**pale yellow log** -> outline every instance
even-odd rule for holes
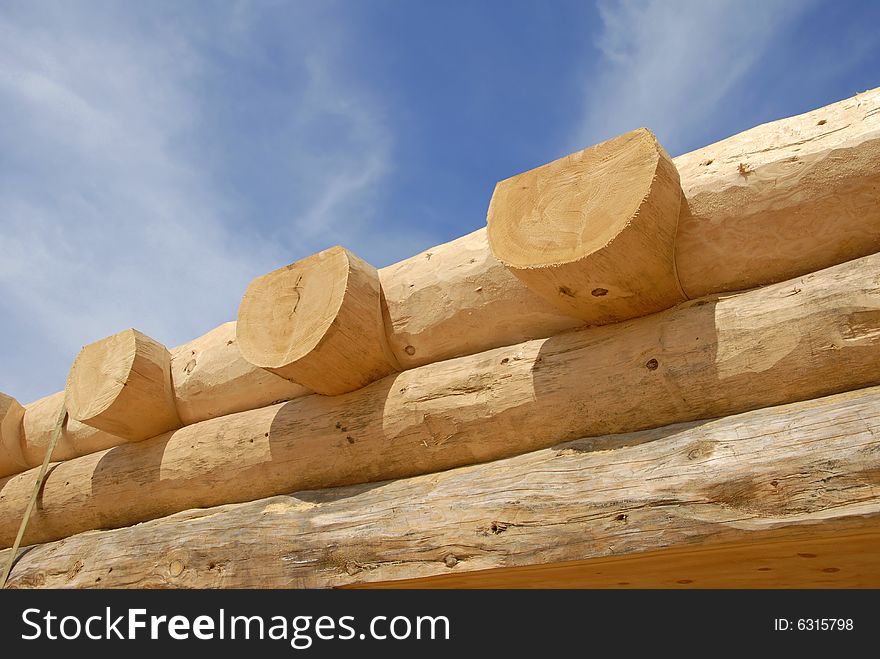
[[[380,270],[379,274],[386,301],[385,318],[390,345],[398,362],[406,369],[535,338],[550,336],[583,325],[583,321],[564,314],[556,307],[529,289],[490,253],[485,229],[481,229]]]
[[[171,350],[171,372],[177,410],[182,423],[186,425],[228,414],[258,408],[299,397],[309,393],[308,389],[251,364],[241,356],[236,335],[236,322],[232,321],[224,324],[196,339]]]
[[[65,395],[63,391],[25,405],[22,426],[21,445],[23,456],[28,467],[37,467],[42,464],[55,427],[65,404]],[[68,416],[61,436],[53,453],[53,461],[66,460],[126,443],[125,439],[79,422]]]
[[[880,390],[876,387],[822,399],[634,433],[582,439],[498,461],[382,483],[294,493],[251,502],[186,512],[117,530],[86,533],[31,549],[18,560],[10,580],[11,587],[90,588],[98,587],[257,588],[320,587],[434,576],[453,586],[734,587],[878,586],[880,554],[876,549],[880,526]],[[586,560],[593,563],[554,578],[560,562]],[[637,560],[659,550],[665,555],[652,569],[640,569]],[[507,576],[482,570],[516,566],[518,572]],[[702,567],[687,558],[709,560]]]
[[[175,399],[182,423],[189,424],[235,412],[262,407],[308,394],[308,390],[249,364],[239,354],[235,338],[235,321],[220,326],[205,335],[174,349],[171,361]],[[7,465],[5,473],[0,467],[0,475],[5,476],[21,472],[41,464],[65,399],[63,391],[28,404],[22,409],[19,424],[25,419],[21,432],[15,431],[17,439],[13,440],[14,415],[15,407],[9,407],[3,427],[3,441],[0,450],[0,465]],[[122,444],[128,440],[87,425],[68,417],[63,433],[53,454],[54,460],[66,460]]]
[[[0,477],[11,475],[22,471],[30,466],[25,462],[21,447],[21,428],[24,409],[14,398],[0,392]]]
[[[90,529],[124,526],[191,508],[243,501],[298,490],[407,477],[515,455],[576,438],[629,431],[719,416],[880,384],[880,255],[873,255],[794,280],[727,297],[708,297],[619,325],[585,329],[429,365],[394,375],[351,393],[333,397],[306,396],[287,403],[201,422],[144,442],[128,444],[57,464],[48,476],[26,537],[28,543],[52,540]],[[0,546],[9,546],[17,528],[14,520],[31,494],[33,471],[0,480]]]
[[[360,388],[400,368],[388,347],[382,312],[382,292],[376,269],[344,248],[338,246],[323,251],[255,279],[245,293],[239,309],[237,328],[240,353],[251,363],[323,395],[336,395]]]
[[[67,410],[73,419],[131,441],[139,441],[182,426],[176,410],[170,372],[170,353],[163,345],[134,329],[128,329],[85,346],[78,354],[69,373],[65,390]]]
[[[880,251],[880,89],[876,89],[801,115],[768,123],[676,158],[689,208],[684,210],[676,240],[676,260],[682,287],[691,298],[714,292],[745,289],[785,279]]]
[[[668,155],[648,129],[638,129],[498,183],[488,208],[487,232],[492,254],[531,289],[564,311],[590,324],[604,324],[641,316],[671,307],[684,299],[675,271],[674,244],[682,196],[678,172]]]

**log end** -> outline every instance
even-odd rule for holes
[[[65,390],[66,405],[71,417],[85,424],[131,441],[138,441],[178,428],[181,424],[176,411],[170,373],[170,355],[165,346],[134,329],[128,329],[84,347],[77,356],[69,374]]]
[[[567,313],[593,324],[613,322],[662,310],[684,300],[675,274],[674,245],[682,194],[678,172],[667,153],[648,129],[638,129],[498,183],[489,206],[487,233],[492,254],[530,288]]]
[[[382,314],[382,295],[377,270],[344,248],[335,246],[255,279],[248,288],[240,305],[237,322],[239,348],[243,357],[252,364],[325,395],[337,395],[358,389],[398,369],[387,342]]]
[[[0,477],[4,477],[24,470],[28,468],[22,452],[21,443],[21,431],[24,409],[16,399],[0,392]]]

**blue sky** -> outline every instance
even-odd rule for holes
[[[25,403],[60,389],[80,346],[132,326],[173,347],[235,317],[241,294],[253,277],[332,245],[341,244],[380,267],[481,227],[494,182],[638,126],[650,127],[674,156],[769,120],[796,114],[880,85],[880,2],[739,0],[462,1],[234,2],[5,2],[0,5],[0,388]]]

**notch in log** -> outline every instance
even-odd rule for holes
[[[166,347],[135,329],[128,329],[86,346],[80,351],[69,373],[65,391],[67,409],[72,418],[85,424],[131,441],[140,441],[180,427],[181,423],[176,410],[170,371],[170,354]]]
[[[682,195],[678,172],[673,162],[649,130],[641,128],[497,183],[487,214],[489,244],[494,256],[527,286],[563,311],[592,324],[603,324],[642,316],[668,308],[686,299],[678,283],[674,260],[674,246]]]
[[[357,389],[400,369],[388,345],[382,311],[382,291],[376,269],[341,246],[335,246],[255,279],[246,290],[239,309],[237,328],[240,353],[251,363],[324,395],[337,395]]]

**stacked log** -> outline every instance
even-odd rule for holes
[[[880,368],[880,89],[820,110],[766,125],[673,160],[644,128],[498,183],[484,229],[380,271],[342,247],[334,247],[253,280],[242,301],[237,320],[173,350],[131,328],[83,348],[72,366],[65,391],[25,406],[0,393],[0,548],[11,545],[58,419],[66,420],[24,542],[53,543],[14,573],[19,585],[60,584],[64,542],[95,561],[105,560],[104,543],[122,556],[114,583],[213,585],[281,585],[275,569],[238,567],[234,548],[209,533],[205,551],[218,551],[230,574],[179,579],[189,558],[173,558],[165,571],[172,534],[199,533],[200,517],[188,509],[219,506],[220,528],[288,500],[267,498],[319,488],[318,497],[351,497],[351,504],[372,505],[372,483],[392,481],[380,489],[430,498],[425,485],[456,478],[485,498],[507,477],[527,478],[525,468],[591,469],[624,485],[628,502],[647,478],[677,465],[663,450],[684,450],[695,465],[711,452],[717,487],[707,475],[701,491],[710,504],[753,514],[761,529],[747,532],[710,507],[711,523],[690,509],[700,474],[669,476],[670,492],[651,481],[649,501],[671,494],[684,511],[684,532],[631,531],[632,551],[687,545],[708,532],[727,542],[769,543],[798,536],[794,524],[808,523],[850,534],[852,549],[880,533],[874,433]],[[399,570],[361,556],[344,562],[304,546],[315,581],[290,573],[302,586],[431,576],[467,563],[467,570],[494,566],[458,550]],[[787,460],[805,472],[819,469],[819,439],[835,444],[834,487],[800,483],[786,495],[808,502],[782,519],[763,508],[769,493],[746,483],[737,456],[766,451],[752,467],[778,488]],[[544,503],[529,491],[482,532],[519,541],[492,555],[506,565],[578,560],[591,552],[566,541],[559,553],[516,531],[523,515]],[[565,534],[567,503],[584,480],[554,475],[560,518],[549,517]],[[148,528],[157,533],[153,554],[123,549]],[[316,546],[357,554],[329,530]],[[283,534],[261,554],[271,564],[288,548]],[[302,528],[312,523],[309,510],[298,509],[290,520]],[[366,517],[363,526],[379,538],[382,519]],[[80,579],[73,573],[75,585],[91,585],[97,566]],[[615,538],[614,554],[629,552],[626,539]],[[443,546],[465,545],[451,530]],[[773,452],[765,446],[769,435],[784,443]],[[584,445],[608,451],[581,456]]]
[[[518,341],[549,336],[585,324],[607,324],[663,310],[682,300],[780,281],[880,251],[880,89],[813,112],[761,126],[692,154],[671,161],[648,130],[638,130],[499,183],[489,205],[488,228],[378,272],[384,296],[385,329],[394,357],[403,369],[475,353]],[[271,341],[297,345],[297,324],[273,324]],[[279,308],[284,297],[301,299],[292,286],[278,288],[274,303],[264,301],[262,307]],[[266,324],[251,318],[251,306],[242,305],[238,321],[258,330]],[[363,386],[366,373],[350,385],[338,378],[340,392]],[[681,163],[681,185],[675,168]]]
[[[191,508],[243,501],[291,491],[407,477],[510,456],[585,436],[625,432],[729,414],[880,384],[880,292],[876,285],[880,253],[793,280],[730,296],[702,298],[662,313],[611,326],[589,328],[425,366],[383,379],[355,392],[333,397],[312,395],[280,405],[209,420],[146,441],[124,445],[57,464],[44,483],[40,508],[30,520],[25,542],[46,542],[91,529],[124,526]],[[9,546],[17,530],[16,515],[30,494],[35,474],[31,470],[0,483],[0,546]]]
[[[468,585],[465,576],[494,568],[518,569],[583,559],[599,560],[604,579],[596,578],[584,585],[617,587],[690,586],[718,585],[876,586],[880,556],[874,549],[880,532],[880,387],[811,401],[634,433],[577,440],[504,460],[378,484],[309,491],[200,510],[192,510],[123,529],[82,534],[33,548],[21,556],[11,576],[12,587],[203,588],[325,587],[421,577],[458,578],[457,585]],[[615,577],[610,561],[665,549],[678,551],[674,559],[666,555],[658,576],[642,574],[627,561],[626,576]],[[737,549],[699,577],[682,568],[682,556],[696,556],[732,545]],[[761,560],[743,571],[737,563],[756,545]],[[502,585],[540,586],[531,572],[529,581],[501,581]],[[872,570],[850,568],[855,562]]]
[[[684,298],[769,284],[880,250],[880,89],[805,114],[767,124],[674,159],[683,192],[675,237],[674,265]],[[485,228],[378,271],[381,308],[388,352],[381,346],[374,363],[385,362],[368,379],[395,365],[402,370],[582,327],[584,320],[562,312],[557,299],[547,299],[528,287],[492,254]],[[251,364],[240,355],[234,323],[228,323],[171,352],[171,376],[178,423],[167,405],[164,414],[169,429],[306,395],[310,389]],[[74,417],[66,429],[68,457],[112,446],[135,438],[81,428]],[[572,292],[599,303],[615,297],[612,284],[582,288],[563,284],[555,292],[570,301]],[[34,424],[23,440],[23,451],[37,456],[50,439],[51,423]],[[537,175],[533,171],[499,184],[499,191]],[[347,389],[364,381],[344,382],[345,365],[331,379]],[[497,197],[490,207],[490,226],[497,213]],[[635,131],[642,142],[650,142],[647,131]],[[575,154],[564,161],[584,161],[584,154]],[[658,163],[665,160],[662,150],[655,148]],[[383,341],[373,327],[374,345]],[[118,425],[105,426],[124,433]],[[326,378],[320,367],[312,370]]]
[[[182,424],[187,425],[237,412],[254,409],[296,398],[310,393],[305,387],[292,383],[261,368],[254,366],[242,357],[238,345],[236,322],[232,321],[223,324],[199,338],[171,350],[171,374],[177,411]]]

